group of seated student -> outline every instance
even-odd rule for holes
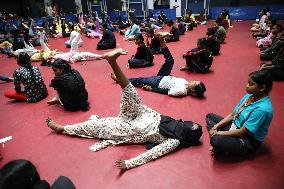
[[[220,17],[218,17],[214,26],[208,28],[206,33],[207,37],[197,39],[197,47],[190,50],[182,56],[186,61],[186,65],[180,67],[180,71],[187,71],[200,73],[204,73],[208,72],[213,62],[213,56],[219,55],[220,53],[220,44],[224,43],[224,42],[226,38],[226,31],[224,27],[223,26],[223,19]]]
[[[259,22],[253,24],[253,26],[250,31],[251,31],[253,35],[257,40],[256,44],[260,49],[260,59],[263,61],[260,66],[259,70],[264,70],[270,73],[274,80],[279,80],[284,81],[284,33],[282,24],[277,24],[275,19],[274,21],[267,9],[262,9],[259,14],[260,17]]]
[[[133,31],[138,31],[134,22],[130,22],[130,28],[125,34],[130,35],[138,46],[137,51],[133,58],[128,61],[129,67],[144,67],[153,65],[153,52],[163,54],[165,61],[155,76],[127,78],[117,62],[118,57],[128,54],[127,50],[119,48],[100,55],[88,52],[80,52],[81,38],[82,33],[86,33],[86,25],[78,24],[78,31],[74,35],[70,33],[70,52],[62,53],[46,49],[40,52],[40,56],[45,60],[49,61],[55,76],[51,81],[49,86],[54,88],[58,92],[57,96],[48,101],[48,105],[61,104],[65,110],[72,111],[80,110],[85,111],[89,110],[88,93],[85,87],[85,81],[78,71],[71,68],[70,63],[87,58],[106,59],[113,72],[109,75],[122,89],[119,115],[115,117],[100,118],[96,115],[92,115],[87,121],[70,125],[61,125],[50,118],[46,119],[46,125],[59,134],[74,135],[89,138],[97,138],[103,141],[94,144],[89,149],[93,151],[98,151],[111,145],[144,143],[149,150],[129,160],[117,159],[116,166],[120,169],[130,169],[153,160],[181,147],[187,147],[198,144],[202,133],[202,127],[198,124],[188,120],[176,119],[161,114],[143,104],[135,88],[140,86],[144,90],[175,96],[187,96],[202,97],[207,89],[201,81],[189,81],[185,79],[172,76],[171,72],[174,65],[174,60],[166,43],[179,30],[173,27],[173,22],[167,19],[162,12],[158,19],[163,24],[169,22],[174,31],[171,36],[166,32],[155,33],[153,27],[147,30],[147,48],[140,32],[136,33]],[[264,50],[265,53],[274,53],[271,63],[263,65],[260,70],[250,73],[246,87],[247,94],[241,99],[232,112],[224,118],[212,113],[207,114],[206,119],[207,127],[210,137],[210,141],[213,153],[226,153],[240,155],[252,154],[257,151],[267,134],[273,115],[272,105],[269,96],[272,86],[272,78],[267,71],[272,72],[275,80],[275,74],[283,73],[284,45],[284,35],[277,34],[270,47]],[[31,64],[30,55],[25,51],[17,53],[17,62],[20,67],[14,71],[13,77],[15,90],[4,92],[7,98],[30,102],[37,102],[48,97],[48,91],[39,69]],[[203,73],[208,71],[213,61],[212,54],[217,55],[220,50],[220,45],[226,39],[226,30],[223,26],[223,18],[219,17],[213,27],[208,28],[207,38],[201,38],[197,40],[197,47],[183,55],[187,64],[179,69]],[[100,25],[103,32],[102,37],[97,46],[97,50],[116,48],[116,38],[108,28],[107,22]],[[46,46],[43,37],[44,29],[38,28],[40,35],[40,43],[42,47]],[[50,53],[43,55],[45,51]],[[24,91],[20,88],[24,85]],[[190,11],[188,17],[192,16]],[[151,44],[148,43],[151,38]]]

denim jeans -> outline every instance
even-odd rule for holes
[[[169,47],[166,47],[161,49],[163,56],[164,54],[165,61],[158,73],[157,76],[146,77],[130,78],[129,81],[135,86],[140,86],[147,85],[152,87],[153,88],[159,87],[158,86],[162,78],[171,74],[171,70],[172,70],[174,64],[174,60],[168,48]]]

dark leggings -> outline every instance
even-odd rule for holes
[[[171,36],[167,38],[164,40],[167,42],[174,42],[179,41],[179,36]]]
[[[163,56],[164,54],[165,61],[158,73],[157,76],[148,77],[130,78],[129,81],[135,86],[140,86],[147,85],[152,87],[153,88],[159,87],[158,86],[162,78],[171,74],[171,70],[172,70],[174,64],[174,60],[168,48],[169,47],[166,47],[161,49]]]
[[[274,67],[275,68],[265,68],[262,70],[268,71],[270,73],[274,80],[280,81],[284,81],[284,70],[282,70],[278,68]]]
[[[64,176],[59,176],[61,177],[58,177],[50,188],[51,189],[76,189],[76,188],[70,179]]]
[[[116,44],[110,43],[98,43],[97,46],[98,51],[99,50],[103,50],[116,48]]]
[[[226,152],[230,154],[239,155],[247,155],[252,153],[256,151],[260,145],[261,143],[257,141],[250,136],[239,137],[235,137],[220,135],[214,135],[214,136],[210,138],[210,143],[213,148],[218,152]],[[220,116],[212,113],[206,114],[206,118],[207,130],[210,131],[212,127],[223,119],[224,118]],[[230,121],[230,123],[226,125],[220,129],[218,130],[227,131],[230,129],[231,123]]]
[[[139,68],[152,66],[153,64],[152,62],[148,62],[144,59],[139,59],[133,58],[128,60],[128,64],[130,68]]]

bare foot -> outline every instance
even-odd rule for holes
[[[48,118],[47,117],[46,122],[48,126],[49,127],[53,130],[58,133],[62,133],[64,130],[63,126],[58,124],[51,119],[52,118]]]
[[[103,58],[108,59],[106,60],[110,63],[114,63],[117,58],[121,55],[125,55],[129,52],[121,48],[119,48],[114,50],[103,54]]]
[[[117,160],[116,160],[115,164],[117,168],[121,169],[122,170],[126,170],[127,168],[125,162],[125,160],[119,159]]]
[[[54,97],[54,98],[48,101],[47,100],[47,104],[52,105],[58,104],[59,102],[58,98]]]
[[[117,81],[117,79],[114,73],[110,73],[110,75],[111,79],[113,79],[116,83]]]

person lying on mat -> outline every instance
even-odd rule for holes
[[[75,111],[79,110],[86,111],[89,109],[88,97],[88,93],[86,89],[85,88],[85,84],[84,80],[78,71],[71,68],[70,64],[66,61],[62,59],[56,59],[52,64],[52,68],[54,72],[55,76],[51,81],[50,86],[54,88],[57,92],[59,97],[55,97],[47,102],[49,105],[60,104],[64,107],[65,110],[71,111]]]
[[[76,189],[76,188],[70,179],[64,176],[61,176],[57,178],[51,186],[50,185],[46,180],[42,180],[37,170],[37,169],[33,163],[27,160],[24,160],[21,159],[17,160],[13,160],[4,165],[0,170],[0,188],[3,189],[58,189]]]
[[[143,35],[140,33],[135,36],[135,42],[138,47],[137,46],[137,51],[135,55],[133,55],[131,59],[128,60],[128,64],[129,68],[146,67],[152,66],[153,64],[153,60],[154,58],[152,53],[150,49],[145,46]]]
[[[197,48],[195,48],[189,51],[185,54],[183,56],[186,60],[186,65],[180,67],[180,71],[188,71],[200,73],[204,73],[208,72],[212,64],[213,60],[212,53],[209,49],[208,45],[207,44],[207,39],[205,38],[199,38],[197,41]]]
[[[174,64],[174,60],[164,40],[164,36],[168,34],[165,32],[161,32],[157,34],[160,40],[161,51],[165,58],[165,62],[160,69],[156,76],[145,77],[131,78],[129,80],[134,86],[139,87],[147,91],[157,92],[158,93],[167,94],[171,96],[183,96],[190,95],[198,97],[202,97],[206,90],[205,86],[202,82],[198,81],[188,81],[182,78],[174,77],[170,75]],[[115,81],[117,81],[115,75],[111,72],[111,78]]]
[[[133,158],[126,160],[120,159],[116,161],[116,166],[120,169],[129,169],[146,163],[170,152],[177,148],[179,146],[186,147],[197,143],[202,134],[202,128],[198,124],[188,121],[176,120],[167,116],[162,115],[143,104],[134,86],[129,81],[121,70],[117,62],[117,58],[121,55],[127,54],[127,51],[120,48],[104,54],[117,79],[118,84],[122,87],[120,110],[120,114],[116,117],[112,117],[100,118],[93,114],[88,121],[71,125],[61,125],[49,118],[46,121],[48,126],[57,133],[71,135],[75,135],[88,138],[96,138],[103,139],[103,141],[94,144],[89,149],[93,151],[98,151],[110,145],[147,143],[151,145],[151,149]]]
[[[80,52],[79,48],[80,44],[81,37],[81,33],[85,32],[85,27],[84,27],[79,24],[78,23],[79,30],[73,40],[72,39],[71,47],[70,51],[66,53],[59,52],[55,52],[55,51],[44,57],[45,60],[56,59],[63,59],[68,62],[73,63],[80,61],[88,60],[92,60],[101,59],[102,57],[102,55],[96,54],[89,52]]]
[[[273,108],[270,100],[269,93],[271,90],[273,81],[271,76],[268,72],[262,71],[256,71],[249,74],[249,78],[246,87],[247,94],[242,98],[232,112],[228,114],[225,118],[212,113],[207,114],[206,117],[207,128],[209,132],[212,152],[217,153],[226,153],[238,155],[246,155],[257,151],[267,134],[273,115]]]
[[[40,101],[41,100],[47,97],[48,93],[47,89],[42,77],[39,69],[31,64],[30,57],[27,53],[22,52],[18,54],[17,60],[17,64],[21,67],[14,71],[13,77],[14,79],[15,90],[4,92],[4,96],[10,99],[13,99],[21,101],[26,101],[31,103]],[[21,83],[24,87],[24,91],[22,91],[21,87]]]

